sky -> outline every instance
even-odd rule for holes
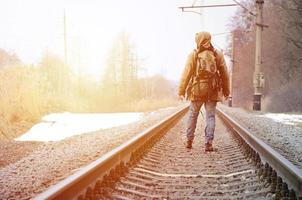
[[[187,12],[181,12],[178,6],[191,6],[195,0],[78,0],[0,0],[1,4],[0,11],[0,22],[1,26],[0,37],[0,48],[16,53],[25,64],[38,64],[46,51],[64,58],[64,22],[63,18],[64,8],[66,14],[67,48],[68,63],[77,71],[93,78],[99,77],[105,66],[108,52],[118,34],[123,31],[129,34],[141,61],[140,64],[143,69],[139,74],[148,75],[160,73],[172,80],[178,81],[182,72],[188,55],[195,47],[194,37],[196,32],[203,31],[208,31],[213,34],[227,32],[227,26],[231,16],[238,7],[210,8],[202,10],[203,15]],[[219,48],[225,48],[227,40],[227,34],[217,36],[213,36],[213,42]],[[203,4],[220,4],[235,3],[231,0],[203,0]],[[196,0],[195,5],[200,5],[202,1]]]

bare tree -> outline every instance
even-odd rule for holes
[[[270,26],[263,31],[263,69],[265,74],[266,82],[264,93],[264,97],[270,101],[266,101],[266,108],[271,111],[293,111],[302,110],[301,105],[296,103],[296,99],[284,99],[292,96],[302,99],[301,86],[296,83],[301,81],[302,69],[301,65],[302,55],[302,24],[302,2],[297,0],[281,1],[283,0],[266,0],[264,5],[264,23]],[[234,88],[234,104],[250,108],[252,91],[252,81],[254,61],[254,46],[255,42],[254,21],[253,17],[249,16],[240,8],[233,17],[229,26],[231,31],[236,31],[235,50],[236,57],[235,58],[236,66],[233,74],[234,78],[233,82]],[[254,4],[254,0],[248,0],[244,2],[249,9],[253,10]],[[293,88],[297,88],[295,91]]]
[[[17,65],[21,64],[21,62],[17,55],[13,53],[11,54],[6,51],[5,50],[0,48],[0,69],[6,67],[10,66]]]

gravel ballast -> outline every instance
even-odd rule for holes
[[[8,141],[0,141],[0,169],[8,165],[17,161],[30,154],[39,147],[41,143],[39,142],[28,142]]]
[[[7,147],[0,149],[2,156],[9,152],[9,156],[5,156],[3,163],[0,167],[0,199],[30,199],[43,191],[50,186],[67,177],[114,148],[120,145],[135,135],[158,122],[171,114],[181,107],[174,107],[172,108],[163,109],[153,112],[145,113],[143,117],[140,121],[117,127],[74,136],[57,142],[34,143],[26,142],[15,142],[11,141]],[[18,146],[17,151],[12,152],[16,145]]]
[[[285,124],[274,120],[265,116],[267,113],[263,112],[247,111],[241,108],[231,108],[221,104],[220,108],[232,117],[238,122],[248,129],[257,136],[290,161],[299,168],[302,169],[302,128],[298,126]]]

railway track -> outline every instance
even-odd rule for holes
[[[73,175],[55,185],[36,197],[36,199],[118,199],[126,200],[131,199],[296,199],[301,198],[301,191],[302,175],[300,170],[261,141],[249,133],[220,110],[216,123],[214,152],[204,152],[203,120],[199,120],[192,150],[185,149],[185,132],[187,117],[186,113],[189,108],[185,107],[179,111],[156,125],[141,133],[131,140],[110,152]]]

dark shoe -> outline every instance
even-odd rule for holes
[[[205,151],[213,151],[214,150],[212,144],[213,143],[206,143],[205,146]]]
[[[192,140],[187,140],[187,143],[186,148],[191,149],[192,147]]]

